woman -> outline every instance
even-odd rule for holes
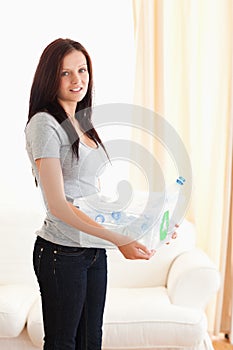
[[[102,162],[107,160],[107,153],[97,133],[92,124],[91,117],[93,80],[91,59],[83,46],[79,43],[69,39],[57,39],[48,45],[42,54],[36,70],[31,89],[28,119],[25,131],[26,139],[26,147],[35,177],[36,183],[40,185],[47,213],[43,226],[38,230],[33,255],[33,262],[41,293],[45,337],[44,338],[44,349],[59,349],[100,350],[102,338],[102,324],[106,290],[107,270],[105,248],[83,247],[80,231],[108,241],[117,246],[125,258],[132,259],[150,259],[153,253],[140,243],[113,231],[108,230],[73,205],[73,200],[78,197],[99,192],[97,170]],[[87,155],[90,149],[94,155],[94,163],[89,161]],[[80,164],[85,159],[85,166],[80,169]]]

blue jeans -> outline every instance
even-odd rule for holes
[[[107,262],[105,249],[70,247],[58,245],[37,237],[34,248],[33,257],[33,264],[40,288],[42,304],[44,328],[44,350],[101,350],[103,316],[106,292],[107,276]]]

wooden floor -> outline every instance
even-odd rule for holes
[[[216,339],[212,341],[214,349],[217,350],[233,350],[233,346],[228,340],[223,338],[224,339],[218,339],[218,340]]]

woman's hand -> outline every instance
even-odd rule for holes
[[[171,238],[174,239],[178,238],[177,237],[177,233],[175,230],[172,234]],[[177,224],[176,223],[175,228],[178,228],[180,226]],[[166,243],[166,244],[170,244],[170,241]]]
[[[156,250],[150,250],[146,248],[147,247],[137,241],[133,241],[124,245],[118,246],[118,248],[123,255],[126,259],[132,259],[130,260],[141,259],[148,260],[154,255],[155,251]]]
[[[172,239],[176,239],[177,237],[177,233],[175,230],[172,235]],[[175,228],[178,228],[180,226],[177,224],[176,223]]]

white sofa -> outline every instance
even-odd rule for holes
[[[215,266],[204,252],[195,247],[195,230],[192,224],[185,220],[178,230],[178,237],[170,244],[159,249],[150,261],[133,261],[127,260],[116,250],[108,250],[108,277],[109,281],[104,319],[103,336],[103,350],[174,349],[188,349],[192,350],[213,349],[208,332],[208,326],[205,311],[205,307],[217,291],[220,283],[220,276]],[[34,232],[40,226],[43,219],[41,214],[20,212],[14,213],[1,213],[0,222],[1,226],[0,265],[0,350],[35,350],[42,349],[43,330],[40,298],[37,285],[32,266],[32,251],[35,238]]]

